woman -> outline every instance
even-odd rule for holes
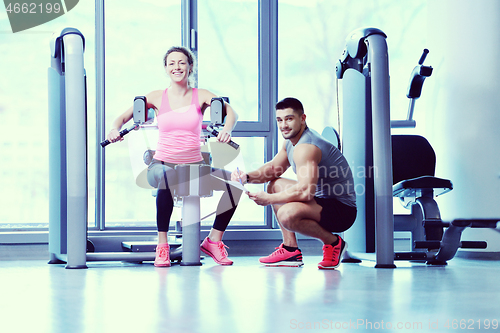
[[[164,57],[164,64],[166,72],[172,81],[167,89],[153,91],[147,95],[148,108],[152,107],[156,110],[159,130],[159,138],[156,152],[148,168],[147,178],[150,185],[158,188],[156,200],[157,213],[158,243],[156,250],[155,267],[170,267],[170,262],[167,235],[170,219],[174,206],[171,190],[175,184],[174,169],[176,164],[202,164],[203,160],[200,148],[200,140],[202,120],[204,111],[210,106],[211,99],[217,96],[205,89],[197,89],[190,86],[190,79],[193,73],[195,58],[189,50],[183,47],[171,47]],[[222,241],[222,237],[226,228],[229,223],[241,195],[240,191],[213,177],[209,177],[213,189],[225,191],[218,204],[215,222],[209,234],[201,244],[201,251],[212,257],[218,264],[225,265],[234,264],[227,257],[226,247]],[[231,132],[237,120],[237,115],[228,103],[225,103],[226,113],[225,124],[217,137],[217,141],[226,143],[231,140]],[[133,117],[133,106],[113,122],[113,127],[107,138],[110,142],[114,142],[123,140],[119,133],[121,127]],[[214,170],[215,175],[221,178],[230,179],[230,173],[223,170]]]

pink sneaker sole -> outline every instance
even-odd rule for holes
[[[171,264],[170,263],[166,264],[159,264],[155,263],[154,266],[157,267],[171,267]]]
[[[216,257],[213,256],[211,252],[202,247],[200,247],[201,251],[210,256],[217,264],[222,265],[232,265],[233,263],[234,262],[226,263],[228,262],[223,262],[219,261]]]
[[[320,261],[319,265],[318,263],[318,268],[321,269],[334,269],[339,267],[341,263],[342,259],[342,258],[344,254],[347,249],[347,243],[344,242],[345,245],[343,249],[340,254],[339,259],[339,263],[337,265],[333,266],[323,266]]]
[[[261,262],[262,265],[270,267],[300,267],[304,265],[304,263],[303,262],[299,262],[293,261],[295,262],[291,262],[281,261],[283,262],[273,263],[263,263]]]

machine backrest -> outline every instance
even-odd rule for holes
[[[336,129],[331,126],[328,126],[324,128],[321,134],[326,140],[333,144],[336,148],[340,149],[340,137]]]
[[[424,137],[416,135],[392,135],[392,154],[393,176],[393,185],[403,180],[415,178],[423,176],[434,176],[435,172],[436,155],[431,145]]]

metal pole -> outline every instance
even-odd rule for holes
[[[198,57],[198,31],[197,0],[183,0],[181,3],[181,26],[181,36],[182,46],[189,48],[192,51],[196,58]],[[198,84],[198,72],[199,71],[195,70],[194,75],[194,79],[196,87]]]
[[[368,47],[368,60],[371,64],[372,112],[373,140],[373,157],[375,177],[374,182],[375,193],[376,223],[376,268],[395,268],[394,261],[394,225],[393,210],[392,187],[392,156],[390,122],[390,105],[388,52],[386,40],[384,36],[378,34],[374,34],[367,37],[366,40]]]
[[[198,165],[191,165],[189,168],[189,195],[183,198],[182,217],[182,260],[181,265],[193,266],[197,266],[201,265],[200,258],[200,195],[200,169]]]
[[[105,57],[104,4],[104,0],[96,0],[95,14],[96,22],[95,34],[96,46],[95,54],[96,72],[96,148],[95,146],[96,156],[95,211],[96,227],[100,230],[104,230],[105,226],[105,163],[105,150],[98,144],[105,139]]]
[[[85,76],[83,60],[83,40],[81,36],[74,34],[70,34],[63,37],[66,77],[65,83],[66,101],[66,131],[67,183],[67,264],[66,268],[86,268],[87,211],[87,151],[85,85]]]
[[[269,135],[266,137],[264,150],[265,158],[265,162],[270,161],[278,151],[277,130],[274,111],[274,106],[277,101],[278,87],[278,67],[277,63],[278,53],[278,2],[273,0],[259,0],[259,38],[258,42],[259,52],[259,120],[263,122],[260,125],[263,130],[269,131]],[[271,207],[269,205],[265,210],[265,222],[268,227],[278,227],[278,223],[274,218]],[[262,119],[265,115],[269,119]]]
[[[183,198],[182,217],[182,259],[181,266],[201,266],[200,257],[200,197],[195,195],[191,195]],[[190,181],[193,182],[197,182],[198,178]]]
[[[66,135],[64,111],[65,107],[64,78],[61,59],[62,53],[59,49],[60,41],[60,34],[54,34],[51,44],[51,66],[48,70],[49,112],[49,203],[49,251],[50,257],[49,264],[64,263],[61,258],[63,254],[67,254],[66,243],[66,237],[67,233],[66,226],[66,145]]]

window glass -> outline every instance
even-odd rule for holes
[[[211,91],[216,95],[229,97],[231,104],[239,116],[239,121],[258,121],[258,0],[249,1],[223,0],[205,0],[198,3],[198,86]]]
[[[224,169],[232,172],[238,168],[242,171],[250,172],[258,168],[264,164],[264,154],[265,138],[261,137],[238,137],[233,139],[241,148],[235,158],[225,165]],[[242,194],[240,201],[229,226],[256,225],[262,226],[265,224],[264,217],[265,210],[263,206],[256,205],[246,194]],[[217,190],[212,197],[203,199],[201,208],[202,212],[202,217],[215,211],[215,209],[223,192]],[[249,184],[244,186],[251,192],[261,191],[265,189],[263,184]],[[202,225],[212,226],[215,216],[213,216],[202,222]],[[215,160],[213,165],[218,166]]]
[[[427,21],[427,0],[421,0],[406,2],[390,0],[373,1],[349,0],[326,1],[322,0],[301,1],[297,0],[279,0],[278,39],[279,46],[278,57],[278,100],[290,96],[298,98],[304,104],[308,125],[321,133],[326,124],[338,128],[336,81],[336,63],[342,54],[347,36],[354,30],[365,27],[374,27],[380,29],[388,36],[387,40],[389,52],[389,68],[391,79],[391,119],[405,119],[409,101],[406,97],[407,84],[412,70],[416,65],[426,45],[427,35],[426,31]]]
[[[389,59],[391,120],[406,120],[409,100],[406,96],[407,87],[411,72],[417,64],[422,52],[428,45],[427,20],[428,0],[405,1],[383,0],[378,1],[346,0],[329,1],[321,0],[302,1],[298,0],[279,0],[279,10],[278,99],[292,96],[300,99],[304,106],[308,125],[320,133],[325,126],[332,126],[338,129],[336,63],[344,50],[346,37],[354,30],[365,27],[373,27],[382,30],[387,36]],[[414,117],[418,124],[416,129],[392,129],[393,134],[412,132],[413,134],[424,133],[425,121],[418,121],[425,116],[418,108],[424,106],[417,100]],[[394,206],[396,213],[403,213],[407,211],[395,199]],[[428,60],[425,65],[433,65]],[[279,138],[281,146],[283,140]]]
[[[49,186],[48,103],[47,72],[50,65],[50,48],[49,43],[53,32],[65,27],[76,27],[85,37],[84,65],[86,69],[87,79],[88,121],[89,137],[96,136],[90,133],[95,126],[95,90],[94,39],[95,31],[94,24],[95,6],[93,1],[80,1],[77,6],[67,13],[49,22],[22,32],[12,33],[6,11],[0,11],[0,53],[2,57],[0,64],[0,122],[2,126],[0,133],[0,150],[2,154],[2,163],[0,163],[0,201],[3,209],[0,210],[0,228],[10,228],[19,229],[48,227],[49,215]],[[93,191],[94,175],[89,168],[89,224],[93,226]],[[95,159],[93,149],[94,140],[89,142],[89,166]]]
[[[105,79],[106,95],[105,99],[106,125],[105,132],[107,136],[115,118],[132,106],[135,96],[143,96],[154,90],[162,90],[168,87],[169,79],[164,69],[163,58],[168,48],[181,44],[181,0],[155,1],[144,1],[129,0],[125,1],[105,1],[106,29],[106,75]],[[125,141],[106,146],[105,177],[105,226],[155,226],[155,202],[150,190],[142,188],[136,184],[138,169],[147,167],[143,162],[144,150],[156,147],[156,138],[144,136],[145,131],[136,131],[125,136]],[[129,128],[133,122],[129,122],[123,128]]]
[[[198,2],[198,87],[207,89],[219,96],[229,97],[231,105],[238,115],[238,121],[259,121],[258,112],[258,77],[259,73],[258,56],[258,0],[243,1],[229,0],[208,0]],[[236,160],[231,164],[224,168],[231,171],[237,168],[250,172],[264,164],[264,155],[265,137],[233,137],[234,141],[241,145],[241,151]],[[242,195],[240,203],[229,226],[246,225],[264,225],[264,207],[258,206],[245,195]],[[222,192],[214,192],[214,197],[202,200],[210,202],[209,206],[215,207]],[[248,185],[251,191],[264,190],[264,185]],[[211,225],[213,220],[209,218],[203,225]],[[204,120],[209,121],[208,109]]]

